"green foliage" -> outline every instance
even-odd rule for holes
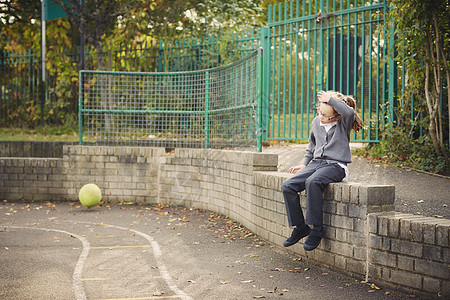
[[[379,143],[370,144],[365,148],[355,151],[355,154],[366,157],[370,159],[398,166],[403,166],[446,175],[450,175],[448,160],[442,155],[436,154],[434,147],[429,135],[421,135],[413,133],[415,128],[428,123],[428,119],[411,118],[409,109],[410,105],[400,105],[393,110],[395,116],[394,123],[385,127],[379,129],[382,133],[382,137]]]
[[[398,95],[400,100],[399,106],[403,108],[403,103],[414,97],[414,102],[420,112],[429,123],[423,125],[433,144],[436,154],[446,156],[448,151],[445,145],[444,140],[449,140],[450,130],[449,112],[450,114],[450,99],[448,94],[450,59],[450,7],[447,0],[416,1],[412,0],[389,0],[390,9],[386,17],[384,27],[388,33],[392,33],[391,28],[395,28],[395,45],[391,45],[397,54],[391,53],[398,62],[400,67],[406,71],[404,80],[405,84],[403,94]],[[404,115],[409,121],[416,113]],[[447,103],[443,100],[448,99]]]

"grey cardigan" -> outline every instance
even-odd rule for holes
[[[310,131],[309,142],[304,159],[303,164],[308,165],[309,162],[314,159],[324,159],[330,162],[336,162],[346,164],[351,162],[351,153],[349,144],[350,140],[350,132],[355,119],[355,110],[344,102],[330,97],[328,104],[332,106],[341,117],[337,122],[336,126],[333,126],[327,133],[323,126],[320,126],[320,121],[319,117],[315,117],[312,122]]]

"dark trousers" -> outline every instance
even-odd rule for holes
[[[305,224],[318,226],[323,224],[323,190],[329,183],[342,181],[345,176],[345,172],[343,168],[336,163],[329,163],[324,160],[313,160],[305,168],[301,170],[294,176],[284,182],[281,187],[285,203],[289,226],[300,226]],[[300,204],[300,198],[298,193],[306,189],[307,194],[306,223]]]

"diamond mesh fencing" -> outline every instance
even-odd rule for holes
[[[152,73],[89,71],[80,71],[79,127],[80,143],[93,143],[103,145],[119,145],[200,148],[227,148],[256,146],[260,149],[259,110],[261,99],[261,49],[231,65],[205,70],[186,72]]]

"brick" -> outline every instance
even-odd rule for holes
[[[399,236],[400,228],[400,220],[396,218],[390,218],[388,221],[388,228],[389,236],[393,237],[397,237]]]
[[[339,255],[335,255],[335,261],[334,265],[339,268],[345,270],[347,267],[347,258],[344,257]]]
[[[369,229],[369,233],[377,233],[378,231],[378,215],[376,214],[368,214]]]
[[[331,215],[331,226],[352,230],[353,230],[353,219],[349,217],[342,216],[336,215]]]
[[[359,188],[360,203],[364,205],[371,206],[379,206],[383,205],[394,204],[395,194],[395,187],[390,185],[364,185],[362,184]]]
[[[365,247],[354,246],[353,249],[353,258],[360,260],[362,260],[366,261],[367,257],[367,248]]]
[[[377,249],[382,249],[382,238],[379,236],[374,234],[370,234],[369,237],[369,247]]]
[[[442,261],[442,248],[438,246],[427,245],[423,245],[423,258],[424,258],[437,261]]]
[[[436,240],[437,245],[444,247],[448,247],[449,245],[449,226],[443,225],[439,225],[439,223],[436,227],[436,236],[437,242]]]
[[[422,289],[422,276],[409,272],[397,270],[391,270],[391,273],[389,279],[392,282],[400,284],[404,286],[411,287],[415,289]]]
[[[349,205],[348,208],[348,214],[350,217],[365,218],[366,218],[367,214],[367,212],[363,207],[356,205]]]
[[[342,202],[342,186],[339,184],[334,184],[334,200],[338,202]]]
[[[374,265],[373,265],[369,263],[368,266],[368,272],[369,278],[377,279],[381,279],[382,277],[382,268],[378,266]]]
[[[352,183],[350,189],[350,203],[355,204],[359,204],[359,186],[356,184]]]
[[[440,280],[432,278],[426,277],[424,277],[423,282],[423,290],[424,290],[429,293],[436,295],[441,291],[440,286]]]
[[[420,274],[423,274],[447,280],[450,278],[450,269],[448,266],[448,264],[435,262],[423,259],[416,259],[415,262],[415,271]]]
[[[422,244],[418,243],[411,242],[403,240],[396,239],[392,239],[391,242],[391,251],[396,252],[394,253],[406,254],[410,256],[421,257],[423,252],[423,248]]]
[[[413,272],[414,270],[414,260],[413,258],[401,255],[398,255],[398,268],[406,271],[410,271]]]
[[[336,213],[339,215],[348,216],[349,214],[349,205],[344,203],[337,203],[336,206]]]
[[[351,257],[353,253],[352,246],[352,245],[345,243],[337,241],[330,241],[330,250],[331,252],[349,257]]]
[[[367,241],[366,234],[364,233],[352,231],[348,231],[347,235],[347,239],[350,244],[357,246],[362,246],[366,247]]]
[[[342,191],[342,202],[348,203],[349,201],[350,203],[350,190],[351,186],[347,183],[341,183]]]
[[[366,272],[366,263],[367,262],[353,259],[348,259],[347,262],[347,270],[351,272],[352,273],[360,274],[365,274]]]
[[[416,220],[412,221],[410,225],[411,231],[411,240],[414,241],[418,242],[422,242],[423,238],[423,229],[421,220],[415,221]]]
[[[384,266],[391,267],[396,267],[396,255],[384,251],[380,251],[371,249],[369,252],[368,259],[370,263],[372,263]]]
[[[388,234],[388,225],[389,219],[385,216],[380,216],[380,218],[378,220],[378,231],[377,231],[379,235],[387,236]]]

